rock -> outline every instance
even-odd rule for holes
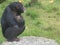
[[[41,37],[29,36],[23,36],[25,37],[21,37],[20,40],[21,41],[15,42],[16,41],[12,42],[7,42],[7,41],[1,44],[4,45],[58,45],[56,41],[54,40]]]

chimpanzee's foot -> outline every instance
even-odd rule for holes
[[[9,39],[6,41],[11,42],[16,41],[20,41],[20,39],[19,38],[15,38],[13,39]]]
[[[19,38],[15,38],[14,41],[20,41],[20,39]]]

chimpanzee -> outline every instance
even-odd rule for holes
[[[6,7],[3,14],[1,18],[1,23],[3,36],[9,41],[18,41],[19,39],[18,40],[17,36],[22,33],[25,29],[25,20],[24,20],[22,15],[20,14],[24,13],[24,7],[22,3],[20,2],[14,2],[12,3]]]

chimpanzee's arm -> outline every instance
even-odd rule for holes
[[[4,14],[3,14],[7,24],[10,26],[13,26],[18,25],[16,22],[12,13],[12,11],[9,6],[5,9],[5,10]]]
[[[5,16],[5,19],[7,23],[9,26],[13,26],[17,25],[17,24],[13,16],[14,15],[8,14]]]

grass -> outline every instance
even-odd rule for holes
[[[51,4],[51,3],[49,3],[49,0],[46,1],[46,0],[39,0],[39,3],[38,4],[40,3],[40,6],[36,4],[36,5],[33,5],[33,6],[29,7],[28,6],[26,7],[26,12],[22,14],[24,18],[25,19],[26,27],[25,31],[19,36],[20,37],[20,36],[39,36],[39,37],[46,37],[46,38],[50,38],[55,40],[60,43],[60,8],[59,8],[60,7],[60,3],[59,4],[60,0],[55,0],[54,3]],[[14,2],[12,0],[8,1],[8,4],[7,1],[1,4],[0,4],[0,15],[2,15],[2,13],[6,6],[12,2]],[[5,39],[3,38],[2,33],[0,28],[0,42],[3,42]],[[27,4],[27,2],[29,2],[28,0],[25,1],[24,2],[23,4],[24,4],[24,6]],[[42,6],[40,7],[40,6]],[[11,1],[11,2],[10,1]]]

